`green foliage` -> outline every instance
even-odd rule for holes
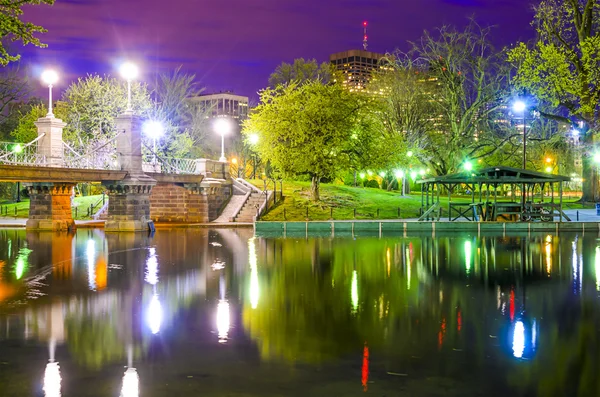
[[[80,78],[69,86],[63,95],[62,101],[56,106],[55,115],[67,123],[64,132],[64,139],[78,151],[85,152],[96,146],[101,146],[116,135],[115,118],[127,109],[127,86],[125,82],[108,76],[89,75],[84,78]],[[147,115],[151,108],[150,96],[146,85],[134,82],[132,86],[132,105],[134,114]]]
[[[261,103],[250,116],[244,125],[244,134],[258,133],[260,137],[257,148],[263,160],[268,161],[284,175],[291,176],[306,174],[310,175],[313,183],[313,200],[319,201],[318,189],[321,179],[326,178],[333,179],[346,170],[371,165],[380,165],[394,160],[393,152],[395,144],[395,137],[386,136],[384,132],[377,127],[377,121],[372,115],[373,106],[369,98],[348,91],[338,84],[324,84],[319,81],[308,81],[303,84],[295,83],[261,91]],[[391,155],[382,156],[385,151]]]
[[[7,41],[13,42],[20,41],[23,45],[32,44],[39,47],[47,47],[34,35],[37,33],[45,33],[47,30],[30,22],[25,22],[21,20],[23,13],[23,6],[32,5],[46,4],[50,5],[54,4],[54,0],[9,0],[7,1],[2,1],[0,9],[0,65],[5,66],[9,63],[20,59],[20,55],[10,54],[6,45]]]
[[[155,101],[149,118],[161,121],[165,127],[165,135],[158,141],[158,151],[173,157],[188,157],[197,158],[204,154],[202,147],[210,130],[209,117],[211,109],[206,108],[191,98],[197,97],[204,89],[199,87],[195,81],[196,75],[182,72],[180,66],[171,73],[164,73],[159,76],[158,84],[155,88]]]
[[[29,111],[24,114],[19,111],[19,118],[17,126],[11,133],[11,135],[16,142],[29,142],[38,137],[37,128],[34,123],[40,118],[45,117],[47,113],[47,109],[43,104],[38,104],[30,107]]]
[[[269,76],[269,87],[275,88],[276,86],[292,83],[301,83],[318,80],[319,81],[327,82],[332,78],[333,72],[332,66],[328,63],[323,63],[319,65],[317,61],[313,59],[307,61],[302,58],[294,60],[293,64],[291,64],[284,62],[276,68],[276,70]]]
[[[536,28],[539,38],[532,47],[524,43],[520,43],[508,52],[508,60],[517,66],[517,73],[513,82],[519,87],[527,90],[541,100],[549,102],[553,107],[568,111],[571,116],[575,116],[595,127],[597,121],[594,114],[599,109],[600,95],[600,66],[598,62],[600,55],[600,2],[596,0],[573,1],[555,0],[544,0],[535,8],[536,12],[533,24]]]
[[[597,198],[597,178],[593,177],[593,166],[590,155],[595,135],[600,127],[598,117],[600,110],[600,35],[600,2],[596,0],[543,0],[535,9],[536,13],[532,24],[536,29],[539,38],[532,46],[522,42],[508,52],[508,60],[513,63],[517,70],[513,83],[519,88],[532,94],[540,100],[548,103],[554,108],[547,112],[542,111],[543,116],[568,123],[574,118],[584,123],[582,130],[584,147],[583,154],[583,201],[591,201]]]
[[[10,133],[16,128],[22,113],[27,113],[31,106],[38,103],[38,99],[34,98],[28,98],[31,92],[28,80],[24,78],[18,67],[7,67],[0,70],[0,140],[4,141],[9,140]]]
[[[365,180],[364,186],[368,188],[374,188],[379,189],[380,187],[379,183],[376,179]]]

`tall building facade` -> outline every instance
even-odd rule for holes
[[[368,90],[368,84],[371,80],[372,73],[380,67],[379,62],[384,56],[384,54],[377,53],[364,50],[352,50],[348,51],[340,52],[330,55],[330,61],[336,70],[342,73],[344,78],[343,83],[350,91],[361,91]]]
[[[225,93],[221,93],[201,95],[190,98],[190,101],[198,103],[208,112],[210,118],[223,117],[229,117],[239,122],[240,122],[247,118],[248,114],[248,97],[227,92]]]

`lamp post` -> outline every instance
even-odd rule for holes
[[[248,138],[248,142],[252,145],[253,149],[258,143],[260,138],[258,134],[254,133],[251,133]],[[257,154],[255,150],[254,149],[252,150],[254,159],[253,166],[253,174],[252,179],[256,179],[257,158]]]
[[[42,73],[41,78],[44,84],[48,85],[49,91],[49,99],[48,112],[46,117],[54,117],[53,113],[52,100],[52,90],[53,86],[58,80],[58,74],[53,70],[47,70]]]
[[[221,162],[227,162],[227,158],[225,157],[224,146],[224,136],[230,133],[232,128],[231,121],[225,118],[220,118],[214,122],[214,126],[215,132],[221,135],[221,156],[219,160]]]
[[[130,62],[126,62],[120,66],[120,73],[123,78],[127,81],[127,87],[128,91],[126,112],[133,112],[132,106],[131,95],[131,81],[138,76],[138,67],[134,64]]]
[[[156,165],[157,161],[156,150],[156,143],[158,138],[163,135],[164,129],[162,123],[158,121],[151,120],[144,123],[143,128],[143,132],[150,137],[153,141],[153,165]]]
[[[522,168],[526,170],[526,131],[527,133],[526,124],[526,114],[527,104],[521,100],[517,100],[513,105],[513,109],[517,114],[522,113],[523,125],[523,155]]]

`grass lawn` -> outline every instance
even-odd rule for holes
[[[317,220],[384,219],[395,219],[418,218],[421,205],[421,196],[419,191],[404,197],[397,192],[388,192],[382,189],[368,188],[356,188],[342,185],[330,184],[321,184],[320,191],[321,201],[317,203],[310,202],[310,182],[283,181],[283,188],[284,199],[276,204],[261,220],[268,221],[294,221]],[[565,208],[583,208],[580,204],[573,203],[576,199],[563,200]],[[471,196],[453,196],[451,201],[470,203]],[[447,216],[448,197],[440,197],[440,202],[445,216]],[[262,180],[248,180],[261,189],[264,187]],[[269,190],[273,189],[271,184]]]
[[[92,196],[83,196],[75,197],[73,201],[73,218],[79,220],[88,220],[92,218],[86,214],[91,204],[95,204],[94,213],[98,211],[101,206],[102,195],[94,195]],[[18,203],[0,204],[1,212],[3,217],[20,218],[28,218],[29,214],[29,199],[25,199]],[[77,211],[74,210],[76,206]],[[15,208],[16,210],[16,216],[15,213]],[[100,204],[96,206],[99,202]]]

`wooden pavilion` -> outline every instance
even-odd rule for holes
[[[448,198],[447,211],[449,221],[455,221],[463,218],[469,221],[534,221],[539,220],[545,222],[553,221],[557,216],[561,222],[565,220],[570,221],[569,217],[564,214],[562,204],[563,183],[570,181],[570,177],[515,168],[499,166],[479,170],[429,178],[417,181],[422,185],[421,196],[423,213],[419,220],[439,220],[442,216],[442,207],[440,203],[440,195],[447,194]],[[452,200],[452,193],[458,188],[462,188],[471,196],[471,202],[463,200]],[[558,202],[555,202],[555,192],[558,192]]]

